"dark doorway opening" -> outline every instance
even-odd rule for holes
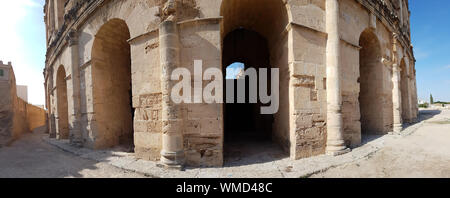
[[[228,33],[224,40],[223,59],[224,70],[225,78],[225,88],[229,81],[234,81],[234,103],[224,103],[224,123],[225,153],[225,161],[230,160],[238,152],[248,155],[254,154],[256,148],[274,146],[272,140],[272,131],[274,119],[274,115],[263,115],[260,111],[263,105],[259,99],[259,68],[267,68],[268,87],[270,87],[270,54],[266,39],[256,32],[242,28],[240,28]],[[238,91],[239,81],[245,81],[245,103],[238,103],[237,97]],[[257,79],[250,79],[250,77],[245,75],[245,71],[250,68],[256,69]],[[256,103],[251,102],[250,97],[252,92],[256,93],[257,99]],[[249,90],[252,82],[256,82],[256,90]],[[253,147],[252,150],[247,150],[248,147]],[[224,102],[227,96],[225,92]]]
[[[366,30],[361,34],[359,43],[361,47],[360,54],[360,68],[359,66],[360,76],[359,80],[360,86],[360,91],[359,98],[361,119],[360,117],[362,136],[383,135],[387,132],[386,130],[385,123],[387,119],[387,115],[393,115],[392,111],[385,109],[391,109],[384,100],[390,101],[392,97],[385,94],[383,82],[385,82],[383,68],[384,67],[381,62],[381,46],[376,34],[371,30]]]

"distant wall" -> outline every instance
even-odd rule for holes
[[[46,125],[45,120],[45,110],[43,109],[29,104],[25,101],[17,96],[17,88],[13,69],[11,63],[5,65],[0,60],[0,70],[2,70],[3,76],[0,76],[0,142],[0,146],[5,144],[10,141],[19,138],[23,134],[28,133],[36,128]]]
[[[43,108],[39,107],[29,104],[27,104],[27,116],[28,126],[31,131],[35,130],[37,128],[42,127],[46,125],[46,112]]]
[[[12,108],[12,112],[10,112],[13,116],[12,133],[11,135],[12,139],[16,139],[20,137],[23,134],[30,132],[30,131],[27,119],[27,105],[28,105],[23,99],[19,98],[15,95],[11,94],[12,100],[13,101]],[[15,92],[15,88],[14,90],[13,88],[11,93]]]

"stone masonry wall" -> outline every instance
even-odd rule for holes
[[[18,138],[22,135],[29,132],[37,127],[45,126],[45,110],[42,109],[29,104],[17,96],[15,76],[10,62],[6,66],[0,60],[0,71],[1,69],[0,76],[0,142],[0,146]]]
[[[203,70],[213,67],[223,69],[222,60],[223,40],[226,34],[240,27],[247,28],[262,34],[269,42],[271,65],[280,69],[280,110],[274,117],[273,138],[284,150],[289,152],[292,159],[304,158],[325,153],[327,142],[327,77],[326,50],[328,37],[326,27],[326,0],[305,1],[301,0],[272,1],[268,0],[243,1],[237,0],[176,0],[179,54],[179,66],[194,72],[194,60],[203,60]],[[49,35],[46,72],[49,77],[47,86],[48,102],[52,109],[49,119],[55,116],[57,99],[54,95],[55,74],[49,75],[60,65],[65,65],[68,79],[70,79],[72,67],[80,67],[81,125],[85,146],[94,148],[96,143],[96,132],[107,125],[99,126],[99,121],[106,122],[111,118],[98,119],[95,107],[99,101],[95,93],[99,83],[96,64],[109,56],[93,56],[94,42],[103,26],[113,20],[122,20],[129,30],[129,36],[127,42],[130,46],[132,94],[132,107],[134,111],[133,132],[136,158],[158,161],[163,145],[162,115],[163,111],[161,77],[163,72],[160,58],[159,25],[166,15],[161,11],[168,0],[117,0],[87,1],[71,0],[65,8],[64,22],[60,28],[50,26],[55,25],[50,18],[58,15],[46,9],[48,30],[53,32]],[[413,120],[417,115],[417,108],[413,105],[417,100],[414,64],[414,58],[410,44],[408,2],[403,0],[396,1],[366,0],[340,0],[339,28],[341,43],[340,71],[344,138],[347,146],[356,148],[361,142],[362,134],[360,100],[361,88],[360,53],[360,39],[363,32],[368,30],[378,39],[380,48],[380,59],[387,61],[406,59],[409,80],[407,96],[411,102],[409,106],[411,113],[404,113],[405,120]],[[223,106],[219,104],[186,104],[175,107],[174,112],[182,121],[183,147],[186,164],[194,166],[219,166],[223,165],[224,129]],[[376,99],[381,105],[379,120],[384,134],[393,128],[393,100],[392,65],[376,60],[376,66],[381,65],[376,75],[381,82],[373,88],[377,90]],[[79,60],[73,65],[65,36],[69,30],[77,30]],[[393,30],[399,34],[397,55],[393,50]],[[108,29],[104,35],[109,39],[114,40],[114,29]],[[72,92],[71,81],[68,81],[68,96]],[[73,99],[69,97],[69,112],[74,112],[70,104]],[[105,73],[112,63],[103,65]],[[203,87],[209,82],[202,79]],[[192,75],[192,84],[197,79]]]

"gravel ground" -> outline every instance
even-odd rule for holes
[[[428,120],[412,134],[403,138],[393,139],[387,142],[384,148],[380,149],[377,153],[371,155],[364,159],[337,167],[329,169],[327,171],[311,176],[317,178],[338,178],[344,177],[357,178],[365,177],[374,178],[420,178],[439,177],[450,178],[450,110],[443,110],[441,113]],[[422,111],[426,114],[428,112]]]
[[[99,163],[94,161],[80,158],[72,154],[61,151],[61,150],[42,141],[42,137],[45,135],[42,130],[37,130],[32,134],[26,134],[9,146],[7,146],[0,148],[0,178],[80,178],[78,177],[87,178],[130,178],[143,177],[143,175],[120,169],[103,162]]]
[[[56,178],[86,177],[91,178],[138,178],[148,176],[170,178],[178,177],[201,178],[281,178],[285,177],[290,178],[310,177],[314,178],[331,177],[450,177],[450,110],[434,111],[421,111],[420,123],[410,126],[400,135],[391,135],[366,137],[363,145],[344,155],[335,157],[324,155],[295,161],[291,160],[275,145],[270,143],[262,145],[256,144],[240,148],[238,144],[235,150],[228,150],[228,155],[225,166],[220,168],[202,168],[188,167],[183,171],[162,169],[157,162],[144,161],[136,159],[133,154],[113,150],[105,151],[97,151],[84,148],[73,148],[68,142],[48,138],[46,134],[39,130],[32,134],[27,134],[9,146],[0,148],[0,178],[8,177],[21,178],[25,177]]]

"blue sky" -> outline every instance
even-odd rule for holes
[[[23,85],[28,85],[29,89],[29,99],[32,104],[44,104],[43,70],[45,63],[45,54],[46,50],[45,39],[45,28],[43,20],[43,8],[44,0],[0,0],[0,7],[2,10],[0,13],[0,59],[5,62],[12,61],[16,75],[17,83]],[[436,100],[450,101],[450,0],[434,0],[430,1],[422,0],[410,0],[412,39],[416,57],[417,81],[419,99],[428,100],[431,93]],[[229,74],[237,73],[242,65],[237,64],[230,67]]]
[[[28,86],[29,103],[41,105],[45,103],[44,89],[43,70],[45,63],[46,44],[45,43],[45,29],[43,11],[44,0],[0,0],[0,29],[0,59],[4,62],[12,62],[16,78],[17,84]]]
[[[237,79],[237,77],[242,70],[244,70],[245,65],[243,63],[237,62],[230,65],[226,68],[226,79]]]
[[[418,95],[419,99],[428,101],[431,93],[436,101],[438,100],[445,101],[450,101],[450,0],[433,0],[429,1],[423,0],[410,0],[411,20],[412,40],[414,48],[416,60],[417,79]]]

